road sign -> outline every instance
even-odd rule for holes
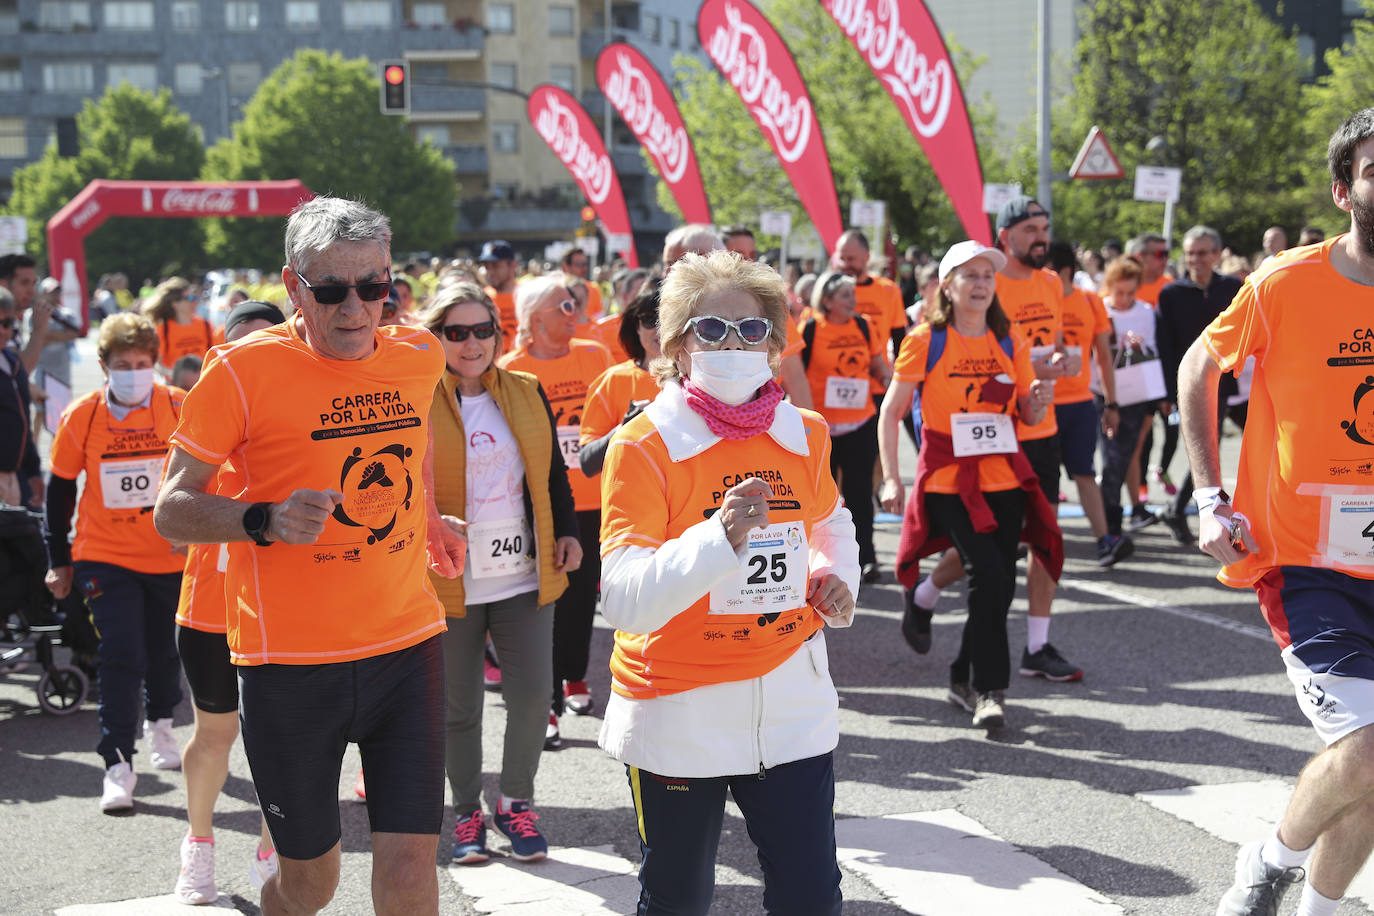
[[[983,191],[983,212],[988,213],[997,213],[1006,202],[1022,194],[1022,187],[1019,183],[985,183]]]
[[[595,260],[598,258],[600,250],[600,239],[596,236],[584,237],[575,239],[574,246],[586,253],[590,259]]]
[[[1074,179],[1119,179],[1125,177],[1125,173],[1104,134],[1094,125],[1090,130],[1070,169],[1069,176]]]
[[[629,233],[607,233],[606,244],[608,256],[608,260],[612,257],[618,254],[622,254],[630,249],[632,242],[632,235]]]
[[[851,226],[870,227],[880,227],[884,225],[886,216],[886,206],[884,201],[856,200],[851,201],[850,214],[850,222]]]
[[[782,236],[791,233],[791,211],[779,211],[765,211],[760,214],[760,230],[761,234]]]
[[[0,255],[7,254],[23,254],[27,243],[27,218],[17,216],[1,216],[0,221]]]
[[[1135,175],[1134,199],[1138,201],[1176,203],[1179,199],[1182,169],[1173,167],[1138,166]]]

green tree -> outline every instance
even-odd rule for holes
[[[230,138],[221,141],[208,151],[203,177],[215,180],[281,180],[299,177],[313,192],[356,198],[382,211],[392,219],[393,251],[439,250],[455,238],[457,186],[452,167],[434,147],[413,141],[402,119],[379,113],[379,79],[373,64],[364,59],[349,60],[317,50],[303,50],[271,72],[247,105]],[[206,222],[207,249],[219,264],[274,269],[282,262],[282,219],[225,219]]]
[[[202,167],[205,149],[190,118],[172,104],[170,91],[165,89],[153,94],[124,83],[108,90],[99,100],[87,100],[77,118],[79,149],[77,157],[61,158],[52,144],[38,161],[15,172],[8,212],[29,219],[29,251],[41,261],[47,261],[46,223],[93,179],[148,180],[194,180]],[[88,277],[93,279],[102,273],[120,271],[128,273],[136,285],[143,276],[154,277],[195,267],[203,261],[201,232],[194,221],[112,217],[90,235],[85,244]]]
[[[1065,173],[1090,126],[1097,125],[1107,135],[1128,177],[1118,180],[1070,181],[1055,184],[1053,207],[1056,235],[1094,243],[1110,236],[1125,237],[1161,228],[1164,205],[1133,201],[1133,175],[1139,163],[1182,167],[1182,186],[1175,216],[1175,241],[1191,223],[1215,226],[1239,252],[1257,248],[1264,228],[1272,223],[1297,226],[1304,214],[1304,163],[1311,153],[1305,142],[1300,101],[1302,68],[1295,41],[1249,0],[1094,0],[1081,10],[1073,93],[1054,113],[1053,169]],[[1147,151],[1149,141],[1158,135],[1167,141],[1163,150]],[[1023,184],[1034,188],[1033,165],[1022,173]]]
[[[757,3],[788,45],[812,96],[817,123],[823,131],[835,178],[842,218],[846,223],[851,199],[886,200],[891,230],[901,246],[916,244],[928,250],[941,247],[966,236],[921,148],[887,94],[879,86],[871,70],[823,8],[812,0],[766,0]],[[721,78],[714,66],[681,55],[674,60],[679,105],[700,162],[704,184],[717,224],[740,223],[756,227],[762,210],[791,209],[794,227],[807,219],[783,169],[733,88]],[[973,104],[971,112],[985,175],[993,181],[1005,170],[996,140],[995,115],[988,104]],[[952,45],[951,50],[962,83],[966,84],[977,63]],[[658,202],[673,213],[678,211],[665,184],[658,184]],[[760,237],[761,245],[778,242],[776,238]]]
[[[1322,227],[1329,235],[1349,230],[1350,218],[1332,204],[1330,189],[1331,181],[1324,151],[1331,135],[1353,113],[1374,104],[1374,18],[1374,2],[1365,0],[1366,17],[1353,22],[1353,40],[1326,53],[1326,63],[1330,72],[1316,83],[1305,88],[1303,97],[1307,131],[1305,162],[1310,192],[1307,202],[1310,208],[1306,222]]]

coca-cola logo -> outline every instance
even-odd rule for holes
[[[544,95],[544,106],[537,114],[534,125],[536,130],[571,171],[594,206],[604,203],[611,190],[614,173],[608,156],[595,150],[581,137],[575,112],[550,92]]]
[[[101,208],[99,202],[95,200],[91,200],[79,210],[77,214],[73,217],[71,222],[74,229],[80,229],[100,212]]]
[[[780,158],[788,164],[796,163],[808,149],[814,120],[810,103],[804,92],[796,99],[784,87],[769,65],[767,44],[753,24],[744,22],[739,8],[727,3],[724,10],[725,23],[716,27],[707,45],[709,55],[736,90],[755,118],[770,136]]]
[[[691,147],[684,126],[670,124],[654,100],[654,88],[648,77],[636,66],[627,53],[616,53],[616,67],[605,80],[604,90],[609,100],[655,160],[664,179],[673,185],[679,182],[685,173]]]
[[[823,5],[858,49],[904,111],[908,121],[922,137],[934,137],[944,127],[952,99],[954,78],[948,58],[941,52],[933,65],[902,24],[899,0],[823,0]]]
[[[232,189],[205,189],[193,190],[178,188],[172,188],[163,193],[161,205],[164,212],[207,213],[224,214],[234,211],[236,200],[236,191]]]

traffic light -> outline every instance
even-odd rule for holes
[[[596,212],[594,208],[590,206],[585,206],[581,208],[580,215],[582,224],[581,231],[577,234],[581,237],[591,237],[596,235]]]
[[[410,110],[410,94],[408,74],[408,63],[404,60],[383,61],[381,68],[381,92],[380,107],[383,114],[408,115]]]

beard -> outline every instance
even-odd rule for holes
[[[1048,249],[1046,245],[1035,243],[1026,252],[1017,256],[1017,260],[1027,267],[1033,269],[1041,269],[1048,263]]]
[[[1366,255],[1374,256],[1374,203],[1353,193],[1353,189],[1350,197],[1353,221],[1358,232],[1360,243]]]

